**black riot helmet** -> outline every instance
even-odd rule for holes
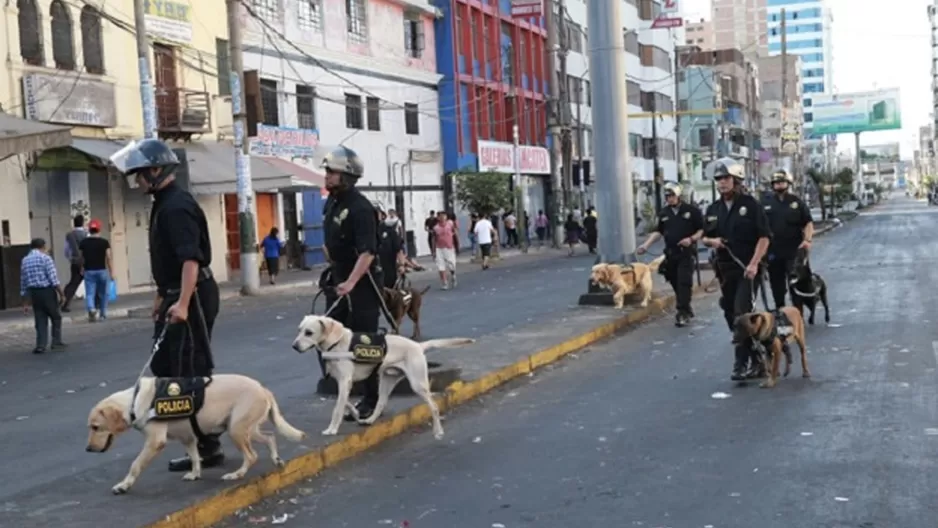
[[[149,188],[147,192],[152,193],[173,173],[180,163],[178,157],[166,143],[157,139],[146,139],[138,142],[131,142],[111,157],[110,161],[126,178],[129,186],[133,189],[137,187],[136,179],[138,175],[144,178]]]
[[[337,146],[326,153],[323,158],[320,165],[328,173],[338,173],[341,177],[341,185],[344,187],[353,187],[363,175],[364,171],[364,166],[363,162],[356,152],[344,146]]]

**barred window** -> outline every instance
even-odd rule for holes
[[[260,79],[261,96],[261,100],[264,116],[263,124],[274,126],[279,126],[279,102],[278,85],[277,81],[266,79]]]
[[[25,63],[36,66],[40,66],[44,64],[44,52],[42,34],[40,23],[39,12],[35,0],[17,0],[19,39],[21,57]]]
[[[82,52],[85,69],[88,73],[97,74],[104,74],[105,70],[103,56],[103,51],[100,13],[93,6],[87,5],[82,8],[80,18],[80,26],[82,38]]]
[[[348,129],[361,130],[363,129],[363,109],[361,96],[350,94],[345,94],[346,118],[346,126]]]
[[[346,0],[345,4],[347,21],[347,31],[349,38],[352,42],[362,43],[367,42],[368,36],[368,32],[366,10],[365,0]]]
[[[67,5],[60,0],[54,0],[50,7],[51,27],[52,31],[53,53],[54,64],[57,69],[66,70],[75,70],[76,64],[74,49],[73,29],[71,16]]]
[[[301,85],[296,85],[296,102],[297,122],[298,128],[305,129],[316,129],[315,100],[315,88],[311,86]]]
[[[279,11],[279,0],[252,0],[252,7],[255,13],[260,17],[269,22],[277,22],[280,20]]]
[[[419,118],[418,105],[411,103],[405,103],[405,132],[409,135],[419,135],[420,132],[419,127]],[[481,101],[476,105],[481,107]]]
[[[297,0],[297,9],[298,25],[301,30],[310,31],[319,31],[322,27],[322,0]]]

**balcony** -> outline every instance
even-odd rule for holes
[[[199,135],[211,132],[211,96],[208,92],[177,88],[157,87],[155,95],[156,103],[157,132],[162,139],[185,140],[191,139],[192,135]]]

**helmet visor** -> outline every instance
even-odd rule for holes
[[[137,144],[135,141],[131,141],[119,150],[108,159],[119,172],[126,174],[134,169],[134,165],[133,167],[132,159],[137,152]]]

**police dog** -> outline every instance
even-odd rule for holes
[[[826,284],[820,275],[812,272],[810,268],[807,251],[801,248],[798,252],[789,275],[789,282],[792,304],[803,314],[806,308],[810,311],[808,322],[812,326],[815,322],[815,311],[819,300],[825,309],[825,322],[830,324],[830,318]]]
[[[323,431],[323,435],[336,435],[346,406],[360,424],[371,425],[378,419],[386,406],[393,389],[406,376],[414,393],[425,401],[431,411],[434,437],[441,439],[444,433],[441,423],[439,411],[430,393],[429,371],[425,351],[431,348],[455,347],[475,342],[475,339],[463,338],[435,339],[419,343],[399,335],[386,335],[386,354],[379,364],[355,363],[355,356],[350,349],[354,333],[338,321],[328,317],[309,315],[300,322],[298,334],[293,343],[293,349],[302,354],[313,349],[321,350],[326,372],[336,380],[338,387],[337,399],[329,426]],[[364,420],[359,419],[357,409],[348,403],[353,383],[368,378],[375,368],[379,368],[379,397],[373,413]]]
[[[776,385],[779,372],[779,362],[782,354],[786,355],[785,377],[789,376],[792,359],[790,352],[785,345],[792,341],[796,342],[800,348],[802,369],[802,375],[805,379],[811,377],[806,358],[805,328],[801,313],[798,309],[786,305],[779,310],[788,320],[791,326],[786,335],[781,335],[777,326],[775,314],[770,312],[754,312],[741,315],[735,319],[734,326],[735,342],[742,342],[746,339],[751,339],[765,347],[768,353],[767,378],[760,386],[764,388],[771,388]]]
[[[267,444],[272,462],[279,467],[285,465],[279,455],[275,436],[261,431],[260,426],[269,419],[280,434],[294,442],[302,441],[306,435],[287,422],[282,415],[274,395],[257,381],[246,376],[231,374],[214,375],[204,390],[204,403],[195,416],[199,427],[205,434],[222,433],[226,430],[237,448],[244,455],[240,469],[222,476],[223,481],[242,479],[258,458],[251,442],[258,441]],[[109,449],[115,437],[134,426],[146,436],[143,448],[132,464],[126,477],[111,489],[115,495],[126,493],[149,463],[162,451],[168,440],[176,440],[184,444],[192,463],[192,470],[183,476],[183,480],[192,481],[201,478],[201,463],[197,447],[198,440],[188,418],[165,420],[147,419],[156,394],[156,378],[144,377],[139,380],[139,391],[133,387],[114,393],[98,402],[92,409],[88,418],[89,434],[86,451],[102,453]]]
[[[612,291],[616,309],[623,309],[626,295],[637,293],[641,299],[640,306],[646,307],[652,298],[653,286],[653,273],[658,270],[665,257],[661,256],[647,264],[638,262],[624,266],[616,264],[597,264],[593,266],[590,276],[590,281],[599,286]]]
[[[432,288],[428,285],[421,291],[414,288],[408,288],[404,290],[396,288],[383,288],[382,295],[385,303],[392,317],[399,332],[405,316],[409,317],[413,324],[413,331],[411,339],[416,340],[421,339],[420,320],[420,316],[423,296]]]

